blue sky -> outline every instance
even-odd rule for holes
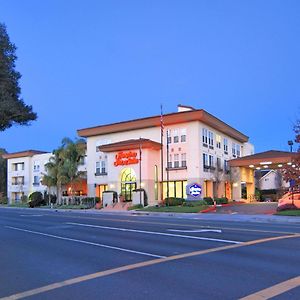
[[[177,104],[181,103],[206,110],[247,135],[255,146],[256,152],[272,149],[290,150],[286,142],[294,137],[292,125],[300,115],[300,86],[299,82],[300,58],[300,1],[282,0],[217,1],[209,0],[154,0],[120,1],[88,0],[83,1],[69,0],[0,0],[0,22],[5,22],[11,41],[17,45],[17,69],[22,75],[21,84],[23,100],[32,106],[40,118],[29,127],[17,126],[0,133],[0,146],[11,152],[32,149],[51,151],[58,146],[63,137],[76,137],[76,129],[160,114],[161,102],[165,113],[175,112]]]

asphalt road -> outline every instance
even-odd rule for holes
[[[56,212],[47,210],[0,208],[0,299],[91,299],[239,299],[247,296],[251,299],[300,299],[300,224],[287,223],[237,222],[210,220],[190,217],[184,218],[170,217]]]

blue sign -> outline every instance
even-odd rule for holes
[[[195,183],[196,184],[191,185],[189,188],[189,194],[195,197],[200,196],[202,191],[202,190],[201,186]]]

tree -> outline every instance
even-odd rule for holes
[[[5,129],[9,128],[15,124],[28,125],[31,121],[36,120],[37,116],[32,110],[32,106],[26,105],[20,97],[21,90],[19,84],[19,79],[21,78],[21,74],[15,70],[15,62],[17,58],[15,52],[17,47],[12,43],[11,43],[4,24],[0,23],[0,131],[4,131]]]
[[[84,157],[86,146],[84,140],[79,139],[74,142],[68,138],[64,138],[62,141],[62,145],[57,149],[53,151],[53,155],[45,166],[46,166],[47,172],[48,173],[43,176],[42,183],[49,188],[55,186],[56,186],[58,203],[62,202],[61,201],[61,196],[62,186],[67,184],[71,184],[71,195],[74,192],[73,187],[76,182],[82,178],[83,172],[78,171],[78,167],[81,163],[81,159]]]
[[[281,172],[285,181],[289,182],[293,181],[294,183],[294,187],[298,187],[299,190],[300,186],[300,145],[299,146],[296,154],[292,160],[291,165],[288,165],[281,169]],[[300,121],[298,119],[294,127],[295,137],[295,143],[300,144]]]
[[[0,197],[1,199],[1,195],[6,196],[7,194],[7,160],[2,157],[3,154],[7,153],[5,149],[0,148]]]

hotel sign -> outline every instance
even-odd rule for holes
[[[139,160],[137,157],[137,152],[130,151],[128,152],[119,152],[115,155],[115,159],[114,166],[125,165],[136,164],[140,161]]]
[[[191,185],[189,188],[189,194],[193,196],[194,197],[200,196],[202,191],[201,186],[195,183],[196,184]]]

